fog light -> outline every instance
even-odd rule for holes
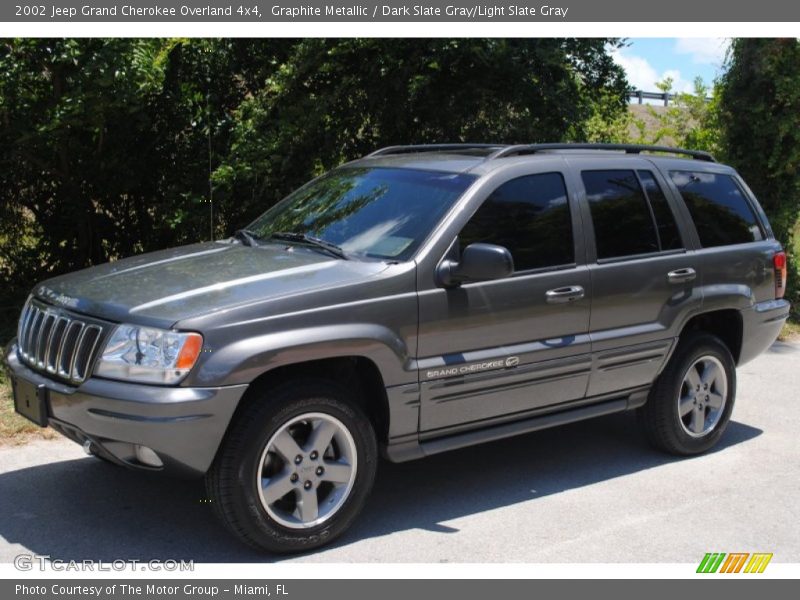
[[[135,456],[138,461],[146,465],[154,467],[162,467],[163,463],[154,451],[148,447],[139,445],[135,445],[134,448]]]

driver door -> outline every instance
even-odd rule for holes
[[[515,263],[515,274],[502,280],[469,282],[448,289],[433,286],[419,292],[419,372],[421,388],[420,430],[424,433],[482,425],[492,420],[514,416],[584,398],[591,370],[589,330],[591,279],[583,260],[582,231],[567,172],[555,170],[511,178],[491,191],[461,231],[455,243],[462,249],[471,243],[480,242],[502,245],[510,251]]]

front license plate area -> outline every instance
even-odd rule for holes
[[[48,423],[47,394],[48,390],[44,385],[37,385],[20,378],[13,378],[13,391],[15,411],[24,417],[42,427],[46,427]]]

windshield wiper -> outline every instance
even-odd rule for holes
[[[233,238],[241,241],[243,245],[248,246],[257,246],[259,237],[257,234],[250,230],[246,229],[238,229],[234,234]]]
[[[348,256],[342,248],[333,243],[304,233],[294,232],[274,232],[270,234],[270,238],[291,241],[301,243],[318,248],[322,249],[337,257],[345,260],[349,260]]]

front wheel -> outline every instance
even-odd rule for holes
[[[694,455],[708,450],[718,442],[728,425],[735,400],[736,380],[735,363],[726,345],[717,337],[706,333],[694,332],[681,339],[670,361],[653,386],[647,402],[638,412],[648,441],[657,448],[676,455]]]
[[[370,422],[345,391],[333,382],[285,384],[251,401],[237,417],[206,478],[209,496],[223,522],[240,539],[257,548],[280,553],[308,550],[330,542],[347,529],[362,508],[374,482],[377,460],[377,444]]]

